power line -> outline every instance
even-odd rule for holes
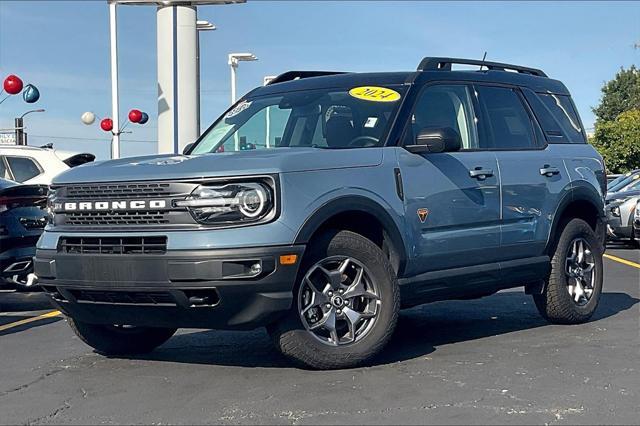
[[[59,136],[43,135],[39,135],[29,134],[29,137],[47,138],[54,139],[80,140],[91,141],[99,141],[110,142],[112,139],[98,138],[87,138],[77,137]],[[158,143],[154,140],[146,140],[126,139],[122,138],[121,140],[129,142],[153,143]]]

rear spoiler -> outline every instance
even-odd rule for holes
[[[63,160],[65,164],[67,164],[71,168],[90,162],[95,161],[95,155],[88,153],[79,153],[81,154],[76,154],[69,157]]]

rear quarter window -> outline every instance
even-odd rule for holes
[[[41,174],[43,172],[39,166],[33,159],[25,157],[15,157],[7,156],[6,160],[11,171],[13,175],[15,181],[20,182],[24,182]]]
[[[542,128],[544,132],[546,139],[549,143],[586,143],[586,139],[581,121],[569,96],[550,93],[535,93],[529,90],[524,90],[525,96]]]

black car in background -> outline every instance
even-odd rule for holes
[[[0,287],[22,290],[32,289],[33,279],[28,276],[33,270],[33,258],[36,248],[36,243],[42,232],[47,221],[46,204],[48,187],[44,185],[26,185],[0,178]]]

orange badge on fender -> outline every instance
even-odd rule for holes
[[[425,208],[421,208],[416,211],[421,222],[422,223],[424,223],[429,213],[429,210]]]

